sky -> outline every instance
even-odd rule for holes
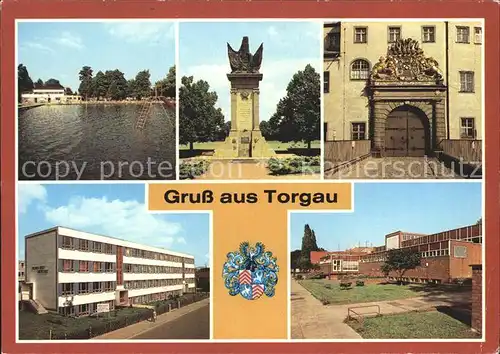
[[[303,22],[192,22],[179,24],[179,71],[181,76],[193,76],[196,81],[201,79],[208,82],[212,90],[218,93],[218,106],[222,109],[226,121],[230,121],[230,113],[229,82],[226,75],[231,71],[227,54],[227,42],[235,50],[239,49],[243,36],[249,36],[250,52],[254,53],[263,42],[263,58],[260,72],[264,75],[260,85],[260,120],[268,120],[275,113],[278,100],[286,95],[286,87],[295,73],[309,64],[315,68],[319,74],[322,70],[322,56],[320,52],[320,43],[322,32],[321,23]]]
[[[397,231],[403,231],[427,234],[432,234],[474,224],[478,221],[482,214],[481,183],[357,183],[354,187],[354,213],[291,213],[291,250],[300,249],[306,223],[315,231],[318,246],[329,251],[344,250],[358,245],[365,246],[367,242],[375,247],[384,245],[385,235]]]
[[[209,215],[205,213],[185,214],[155,214],[146,212],[145,199],[145,188],[143,184],[72,184],[68,185],[40,184],[18,184],[18,253],[19,259],[24,259],[24,237],[29,234],[47,229],[56,226],[61,226],[101,235],[114,237],[155,247],[161,247],[174,251],[194,255],[196,266],[210,265],[209,252]]]
[[[146,22],[115,21],[111,22],[18,22],[18,64],[24,64],[27,68],[31,78],[35,83],[40,77],[44,82],[53,77],[60,81],[63,86],[77,90],[79,85],[79,72],[84,65],[92,67],[95,75],[99,70],[103,71],[118,69],[124,73],[127,80],[133,78],[140,71],[149,69],[152,83],[164,78],[167,74],[171,66],[175,64],[175,27],[173,23],[168,21]]]

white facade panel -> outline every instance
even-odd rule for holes
[[[185,268],[195,268],[195,265],[193,264],[185,264]]]
[[[60,296],[58,299],[59,307],[64,307],[67,299],[71,299],[72,305],[77,305],[108,301],[115,300],[116,296],[114,291],[112,292],[94,293],[78,295],[71,295],[67,297],[65,296]]]
[[[109,262],[116,263],[116,255],[111,254],[97,253],[89,252],[85,251],[71,250],[59,248],[59,259],[78,260],[88,261],[105,262]]]
[[[95,282],[116,281],[117,279],[117,272],[103,273],[73,273],[59,272],[58,277],[59,283],[65,283],[88,282]]]
[[[192,284],[188,284],[189,289],[190,288],[194,288],[195,286],[195,285],[193,282]]]
[[[144,258],[131,257],[127,256],[123,256],[123,263],[126,264],[148,265],[156,266],[175,267],[182,267],[182,263],[178,262],[165,261],[152,259]]]
[[[387,250],[391,249],[395,249],[399,248],[399,235],[395,235],[395,236],[388,237],[386,240],[386,248]]]
[[[144,280],[166,279],[178,279],[182,278],[182,274],[180,273],[156,273],[152,274],[146,273],[124,273],[123,276],[123,281]]]
[[[185,274],[185,278],[195,278],[195,274]]]
[[[141,289],[129,289],[128,292],[128,296],[129,298],[139,296],[157,293],[166,292],[170,291],[181,290],[182,290],[184,285],[181,284],[177,285],[173,285],[161,287],[156,287]]]

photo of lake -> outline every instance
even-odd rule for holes
[[[47,105],[30,109],[19,113],[18,127],[19,165],[19,180],[47,180],[64,179],[73,180],[128,179],[175,179],[176,146],[175,141],[175,110],[165,107],[164,102],[137,104],[93,104],[67,105]],[[141,130],[136,127],[138,118],[145,105],[150,105],[145,124]]]

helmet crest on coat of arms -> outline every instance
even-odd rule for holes
[[[223,267],[223,276],[225,287],[228,289],[231,296],[235,296],[239,294],[244,298],[248,300],[255,300],[261,298],[264,294],[268,297],[273,297],[275,293],[275,287],[278,281],[277,274],[279,270],[277,263],[277,258],[273,256],[272,252],[265,251],[265,246],[258,241],[255,246],[251,248],[248,242],[241,243],[238,251],[228,253],[226,262]]]

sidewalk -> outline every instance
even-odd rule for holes
[[[334,311],[323,305],[296,281],[292,279],[291,290],[291,339],[363,339],[360,335],[349,326],[343,322],[346,316],[346,312],[342,313],[338,311]]]
[[[97,337],[91,338],[96,340],[117,339],[131,339],[140,334],[167,323],[175,320],[190,312],[209,305],[210,299],[208,298],[188,305],[164,314],[157,316],[156,322],[144,321],[113,331]]]

